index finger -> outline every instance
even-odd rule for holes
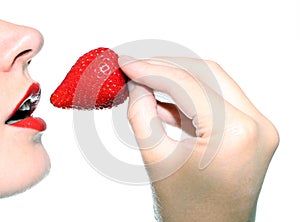
[[[128,58],[130,57],[125,57],[121,56],[119,60],[120,66],[121,68],[126,74],[130,79],[140,84],[145,85],[155,90],[167,93],[171,97],[184,113],[186,115],[191,118],[199,113],[203,113],[203,115],[208,115],[210,111],[210,106],[207,100],[207,96],[204,89],[202,85],[186,71],[182,69],[172,65],[171,63],[165,63],[156,59],[138,60]]]
[[[224,111],[224,100],[216,93],[196,78],[183,67],[176,66],[176,65],[164,60],[158,59],[137,60],[129,57],[120,56],[119,63],[121,68],[126,74],[130,78],[134,81],[147,86],[153,89],[164,92],[171,96],[177,105],[185,115],[191,119],[197,118],[197,122],[204,127],[209,127],[211,128],[214,111]]]

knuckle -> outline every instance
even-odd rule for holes
[[[275,151],[279,145],[280,139],[279,133],[276,128],[270,121],[266,119],[265,121],[266,122],[262,124],[261,129],[262,134],[261,136],[263,140],[264,144],[264,148],[265,147],[272,152],[276,152]]]
[[[258,126],[256,121],[255,121],[251,118],[244,118],[243,120],[235,123],[231,130],[232,130],[233,135],[235,135],[235,138],[242,143],[248,144],[254,141],[257,141],[258,137]]]
[[[255,139],[257,138],[258,134],[258,127],[257,122],[250,118],[248,118],[240,124],[239,130],[239,134],[242,138]]]
[[[204,60],[204,61],[207,65],[208,67],[214,70],[223,70],[223,69],[220,64],[215,61],[211,60]]]
[[[216,67],[220,67],[220,66],[216,61],[212,60],[204,60],[204,62],[208,65]]]
[[[190,81],[192,79],[192,75],[187,71],[182,68],[181,68],[177,67],[179,68],[174,68],[174,70],[173,75],[175,79],[179,80]]]

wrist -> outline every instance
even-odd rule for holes
[[[210,221],[219,222],[254,222],[255,220],[257,198],[253,197],[236,198],[228,196],[220,195],[216,193],[212,195],[193,195],[188,198],[184,192],[180,192],[172,193],[169,197],[166,191],[163,193],[155,193],[153,196],[155,218],[157,222],[177,222],[186,221],[193,222],[191,221],[212,222]]]

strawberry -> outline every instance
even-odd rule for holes
[[[101,47],[90,51],[80,57],[72,67],[62,82],[51,96],[50,101],[53,105],[59,108],[70,108],[87,110],[96,109],[111,108],[124,102],[128,96],[128,90],[126,84],[126,77],[118,65],[118,55],[110,49]]]

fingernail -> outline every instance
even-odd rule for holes
[[[125,55],[121,55],[120,57],[119,55],[118,62],[120,67],[121,67],[132,62],[136,61],[136,59],[130,56]]]

